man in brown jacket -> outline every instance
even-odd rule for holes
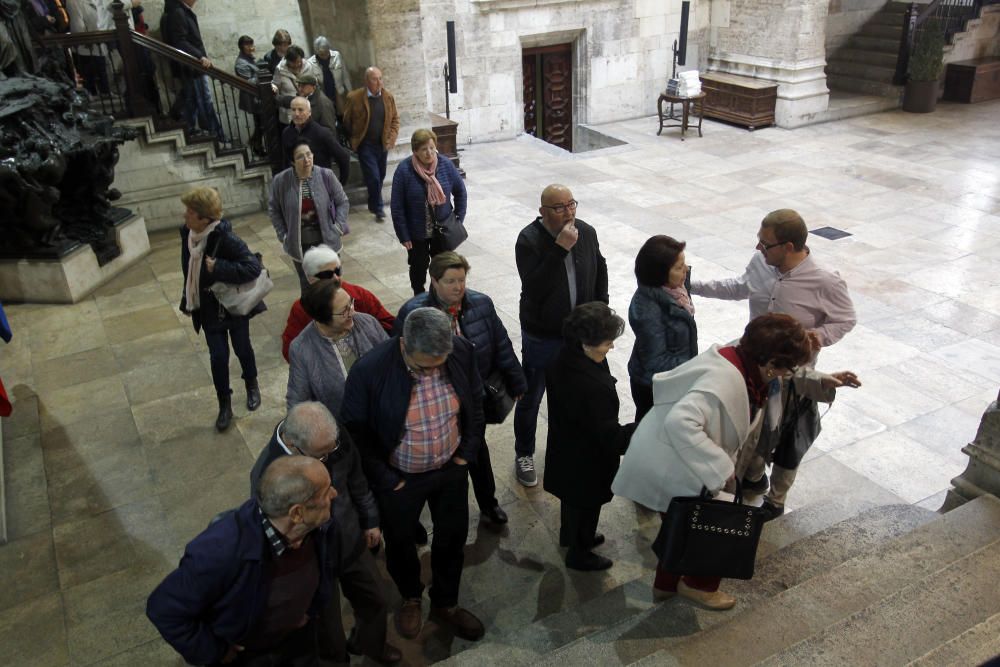
[[[357,154],[368,194],[368,210],[375,215],[375,220],[380,223],[385,219],[382,188],[386,173],[388,151],[396,144],[399,128],[399,119],[393,96],[382,85],[382,73],[377,67],[369,67],[365,74],[366,86],[352,91],[348,94],[344,122],[349,134],[351,146]]]

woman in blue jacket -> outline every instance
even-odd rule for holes
[[[229,371],[229,347],[230,341],[240,363],[246,387],[248,410],[257,410],[261,401],[257,378],[257,369],[249,332],[249,318],[267,309],[262,300],[248,315],[235,315],[224,309],[210,289],[215,282],[241,284],[254,280],[263,268],[256,257],[233,231],[229,221],[223,220],[220,194],[213,188],[199,186],[180,197],[185,206],[185,225],[181,228],[184,287],[180,310],[191,317],[196,332],[203,329],[209,347],[211,371],[218,398],[219,412],[215,426],[221,432],[229,427],[232,417]]]
[[[443,222],[453,214],[459,224],[464,224],[467,202],[466,188],[458,171],[447,157],[440,159],[436,147],[437,135],[430,129],[417,129],[411,137],[412,158],[400,163],[393,177],[390,207],[396,235],[400,243],[407,249],[410,280],[414,295],[423,293],[425,280],[430,258],[446,248],[439,248],[434,242],[433,227],[436,222]]]
[[[638,286],[629,306],[628,318],[636,338],[628,365],[632,395],[636,408],[636,422],[640,420],[653,406],[652,377],[657,373],[670,370],[697,356],[697,330],[694,318],[694,309],[688,289],[689,274],[684,251],[686,244],[664,235],[658,235],[646,240],[635,259],[635,270]]]

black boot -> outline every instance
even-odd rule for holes
[[[229,428],[233,415],[231,407],[231,393],[217,394],[219,406],[219,413],[215,424],[217,431],[222,432]]]
[[[249,411],[254,411],[259,408],[261,401],[261,397],[257,379],[255,377],[253,380],[245,380],[247,397],[246,400],[246,404]]]

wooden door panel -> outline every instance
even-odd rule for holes
[[[527,134],[537,137],[537,123],[538,93],[536,83],[537,70],[536,65],[538,59],[536,55],[525,52],[522,57],[524,98],[523,102],[524,112],[524,127]]]
[[[547,53],[542,55],[543,107],[543,139],[566,150],[572,150],[572,66],[569,48],[565,52]]]

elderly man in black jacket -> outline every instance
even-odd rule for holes
[[[182,88],[174,107],[182,113],[188,129],[192,134],[197,134],[194,129],[199,126],[201,134],[211,136],[221,142],[225,140],[222,124],[213,106],[210,82],[208,76],[196,70],[184,67],[174,66],[173,71],[175,77],[181,78]],[[199,60],[201,66],[207,70],[213,66],[207,54],[200,32],[197,16],[192,9],[198,0],[165,0],[164,9],[161,21],[161,32],[164,42]]]
[[[578,305],[593,301],[609,302],[607,263],[602,255],[594,228],[576,217],[577,203],[568,187],[552,183],[544,189],[541,196],[540,216],[521,231],[515,244],[515,259],[521,281],[520,316],[522,331],[522,363],[527,380],[528,390],[515,408],[514,426],[515,440],[515,475],[522,485],[530,487],[537,485],[537,476],[534,468],[535,436],[538,411],[545,389],[545,371],[555,360],[563,345],[562,324],[565,317]]]
[[[339,598],[336,587],[323,613],[320,636],[321,656],[339,663],[349,663],[348,652],[366,655],[379,662],[390,663],[401,660],[400,651],[386,642],[387,608],[375,561],[369,550],[381,542],[378,509],[362,470],[360,456],[348,433],[339,429],[334,418],[323,404],[318,402],[303,402],[293,407],[285,419],[277,425],[269,443],[261,452],[250,474],[251,494],[255,494],[264,471],[275,460],[288,455],[305,455],[321,461],[329,473],[332,485],[339,490],[339,500],[333,504],[333,528],[327,534],[331,538],[328,550],[330,574],[336,576],[354,611],[355,625],[350,642],[345,641]]]
[[[302,141],[307,141],[314,155],[314,165],[332,169],[333,161],[337,163],[340,183],[345,185],[349,176],[350,164],[350,153],[338,143],[333,132],[313,119],[311,102],[305,97],[299,96],[292,98],[290,105],[292,122],[282,133],[282,143],[285,169],[292,165],[292,154],[296,146]]]
[[[451,627],[462,639],[477,640],[484,635],[484,626],[473,614],[457,605],[468,529],[468,465],[476,459],[484,433],[482,402],[483,388],[472,343],[453,335],[448,315],[427,306],[409,313],[401,337],[394,337],[372,349],[351,367],[341,407],[341,419],[357,444],[377,500],[385,533],[387,568],[404,600],[396,621],[401,635],[413,639],[419,634],[422,624],[422,584],[415,535],[424,503],[430,506],[434,529],[431,559],[430,618]]]

